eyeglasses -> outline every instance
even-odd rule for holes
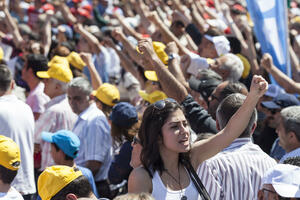
[[[219,98],[217,97],[213,94],[211,94],[210,98],[211,96],[211,101],[215,99],[216,100],[219,102],[220,102]]]
[[[154,103],[153,105],[155,109],[162,110],[164,107],[165,109],[166,103],[167,102],[178,103],[176,102],[177,101],[171,98],[165,98],[167,99],[160,100]]]
[[[265,188],[263,188],[262,191],[265,192],[265,191],[276,194],[276,192]]]
[[[132,142],[135,146],[135,144],[141,144],[141,142],[135,135]]]

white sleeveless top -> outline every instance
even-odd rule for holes
[[[152,188],[153,186],[152,194],[151,194],[154,198],[156,200],[181,200],[182,195],[188,197],[185,199],[190,200],[196,200],[200,199],[199,194],[191,179],[189,177],[190,183],[186,188],[184,188],[181,190],[174,191],[166,187],[162,181],[157,171],[155,171],[155,172],[152,179]]]

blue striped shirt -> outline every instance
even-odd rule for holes
[[[296,149],[288,153],[287,153],[280,159],[280,163],[284,163],[282,162],[288,158],[293,157],[300,156],[300,147]]]
[[[110,126],[105,116],[102,111],[98,109],[95,103],[93,103],[84,111],[80,114],[77,121],[74,126],[73,131],[80,139],[80,147],[77,158],[75,158],[75,163],[80,166],[86,166],[87,161],[98,161],[102,163],[102,164],[98,172],[95,176],[95,182],[106,180],[108,175],[108,171],[111,163],[112,157],[112,141],[110,133]]]
[[[222,200],[220,199],[233,200],[257,199],[257,194],[260,188],[262,178],[267,170],[276,164],[276,161],[263,152],[260,147],[252,143],[251,138],[238,138],[233,143],[218,154],[202,163],[197,172],[199,176],[211,197],[211,199]]]

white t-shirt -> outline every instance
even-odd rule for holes
[[[21,194],[12,187],[11,187],[9,191],[6,193],[4,193],[0,192],[0,200],[24,200]]]
[[[28,105],[21,101],[17,99],[16,95],[5,95],[0,97],[0,134],[8,137],[15,141],[18,145],[20,149],[21,155],[21,166],[12,184],[15,189],[25,195],[30,194],[34,194],[36,191],[34,177],[33,155],[34,147],[33,139],[34,131],[34,119],[33,114],[31,109]]]

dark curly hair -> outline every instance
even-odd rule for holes
[[[164,165],[159,150],[159,141],[162,141],[162,128],[171,113],[175,112],[179,109],[184,112],[183,108],[176,102],[165,100],[161,100],[165,102],[165,106],[161,109],[156,108],[155,103],[148,106],[144,113],[138,135],[141,142],[142,148],[143,146],[140,157],[144,168],[146,169],[152,179],[154,171],[158,171],[161,175],[164,170],[165,170]],[[187,159],[189,154],[187,153],[180,153],[179,156],[180,161],[183,158]]]

